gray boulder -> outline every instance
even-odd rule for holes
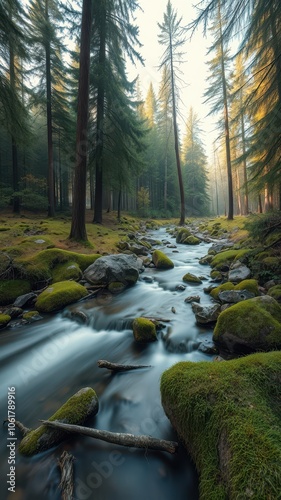
[[[251,276],[251,272],[249,268],[245,265],[240,262],[241,261],[237,261],[233,264],[232,264],[231,268],[228,274],[228,281],[236,283],[240,282],[247,279]]]
[[[195,314],[196,320],[197,323],[202,324],[207,324],[216,322],[221,310],[221,306],[218,304],[213,305],[209,306],[203,306],[197,303],[193,302],[192,305],[192,309]]]
[[[111,255],[102,257],[98,259],[84,271],[84,278],[90,283],[96,285],[109,285],[110,283],[117,282],[123,283],[126,287],[135,284],[143,267],[143,262],[135,255],[119,254],[117,255]]]
[[[33,303],[37,297],[37,296],[35,293],[31,292],[26,294],[18,296],[16,300],[14,301],[13,306],[19,308],[23,308],[21,307],[27,306]]]
[[[230,303],[232,304],[240,302],[244,300],[250,299],[255,297],[255,294],[246,290],[227,290],[219,292],[218,297],[220,301],[224,304]]]

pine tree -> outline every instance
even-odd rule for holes
[[[177,72],[176,61],[180,60],[183,54],[180,50],[186,41],[184,30],[181,26],[182,18],[177,19],[177,14],[173,9],[170,0],[169,0],[164,15],[164,19],[162,24],[158,23],[160,30],[159,39],[159,43],[165,46],[165,50],[162,57],[160,68],[167,66],[169,70],[169,80],[167,84],[170,90],[172,103],[173,127],[174,131],[175,150],[178,176],[180,196],[180,219],[179,224],[183,225],[185,221],[185,209],[184,192],[181,167],[179,142],[177,120],[177,88],[176,84],[177,76]]]

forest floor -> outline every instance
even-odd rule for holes
[[[148,229],[161,225],[178,225],[178,219],[143,219],[124,214],[119,221],[116,212],[103,213],[103,224],[96,224],[92,223],[93,213],[89,209],[86,213],[86,227],[88,238],[88,242],[81,243],[67,239],[70,232],[71,220],[70,216],[58,214],[55,218],[49,218],[44,214],[36,214],[24,211],[19,215],[15,215],[10,210],[0,211],[0,250],[10,247],[20,246],[23,250],[22,255],[29,255],[37,251],[52,247],[64,249],[86,254],[95,253],[105,254],[118,252],[116,244],[130,232],[137,233],[145,224]],[[235,240],[244,239],[248,234],[243,228],[245,217],[237,217],[232,221],[228,221],[226,217],[204,218],[198,219],[198,223],[204,222],[211,233],[213,226],[219,222],[221,228],[232,234]],[[197,221],[186,220],[186,224]]]

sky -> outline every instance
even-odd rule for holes
[[[183,102],[181,106],[181,113],[183,117],[179,124],[182,134],[185,128],[183,120],[186,120],[191,105],[201,120],[201,129],[205,132],[203,138],[209,158],[212,156],[212,144],[217,135],[214,131],[214,122],[213,118],[206,117],[209,111],[209,106],[203,103],[204,99],[203,94],[207,87],[208,71],[207,63],[208,58],[206,54],[212,41],[203,36],[201,26],[189,41],[189,34],[188,39],[184,49],[185,53],[184,62],[181,66],[183,73],[182,77],[185,83],[181,88],[181,98]],[[161,75],[161,71],[156,70],[159,65],[164,48],[158,42],[158,35],[160,31],[157,23],[162,23],[167,4],[167,0],[141,0],[140,3],[143,11],[138,11],[136,23],[139,27],[139,38],[143,46],[139,51],[145,60],[145,68],[138,64],[136,68],[128,64],[127,68],[130,77],[134,77],[138,75],[143,89],[143,98],[145,98],[150,82],[152,82],[155,92],[158,92]],[[172,6],[177,12],[178,18],[182,17],[182,21],[183,27],[187,25],[193,20],[196,15],[196,10],[193,5],[197,0],[172,0]]]

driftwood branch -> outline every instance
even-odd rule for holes
[[[22,434],[23,437],[25,437],[32,429],[25,427],[21,422],[16,420],[14,423],[17,428],[19,429]],[[3,421],[3,425],[4,424],[10,421],[7,419]]]
[[[42,423],[47,426],[63,430],[67,432],[84,435],[97,439],[123,446],[141,448],[163,451],[173,454],[177,451],[178,443],[176,442],[169,441],[153,438],[149,436],[141,435],[138,436],[125,433],[115,433],[107,431],[95,429],[77,425],[66,424],[56,421],[41,420]]]
[[[149,368],[152,366],[150,365],[127,365],[112,363],[106,360],[98,360],[98,362],[97,363],[99,368],[105,368],[114,371],[118,372],[119,371],[126,371],[143,368]]]
[[[61,480],[59,486],[61,490],[61,496],[62,500],[73,500],[73,491],[74,487],[73,476],[73,465],[74,457],[66,451],[64,451],[58,460],[58,464],[60,468],[61,472]]]

